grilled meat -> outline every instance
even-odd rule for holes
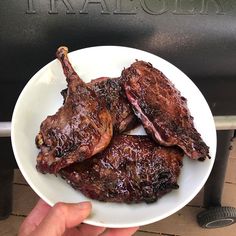
[[[166,146],[171,146],[176,145],[183,149],[186,155],[193,159],[203,160],[208,156],[209,158],[209,147],[205,144],[200,135],[194,126],[193,119],[187,107],[187,101],[180,93],[171,82],[163,73],[156,69],[149,63],[142,61],[137,61],[128,68],[123,70],[122,75],[125,82],[125,89],[127,97],[135,110],[136,115],[140,118],[146,131],[159,143]]]
[[[80,78],[74,70],[67,56],[68,49],[65,47],[60,47],[57,51],[57,57],[61,62],[68,85],[68,90],[65,99],[64,105],[53,115],[46,118],[41,124],[39,133],[36,138],[36,143],[40,151],[37,158],[37,169],[43,173],[57,173],[60,169],[78,161],[82,161],[90,157],[103,150],[110,142],[112,135],[112,122],[110,114],[106,108],[106,105],[97,96],[94,91],[89,88]]]
[[[102,77],[97,79],[96,79],[87,84],[91,89],[95,91],[96,95],[105,102],[107,108],[110,112],[112,118],[113,130],[114,133],[121,133],[125,131],[128,131],[136,127],[140,123],[138,119],[135,115],[132,109],[131,105],[127,99],[125,92],[123,88],[123,81],[119,78],[114,78]],[[67,90],[67,89],[63,89],[61,93],[65,99]]]
[[[110,111],[112,119],[114,133],[121,133],[125,131],[127,131],[135,127],[139,124],[138,120],[133,111],[131,105],[127,99],[125,92],[122,86],[122,82],[120,78],[115,78],[109,79],[100,78],[92,81],[88,84],[91,89],[93,89],[99,98],[104,100],[107,106],[107,109]]]
[[[86,196],[93,199],[110,202],[116,202],[135,203],[143,201],[148,203],[156,201],[158,198],[174,189],[178,188],[177,179],[179,175],[182,164],[182,160],[183,154],[182,150],[177,147],[164,147],[157,144],[147,136],[116,135],[112,140],[108,147],[102,152],[89,159],[79,163],[74,164],[61,170],[60,175],[71,185],[76,189],[80,191]]]

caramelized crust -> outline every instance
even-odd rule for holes
[[[108,147],[102,152],[89,159],[82,162],[74,164],[60,171],[60,174],[68,183],[88,197],[94,199],[102,201],[117,202],[135,203],[143,201],[148,202],[153,202],[166,193],[174,189],[178,188],[177,179],[179,175],[182,164],[182,160],[183,154],[182,150],[176,147],[167,147],[159,146],[147,136],[116,135],[112,140]]]
[[[40,151],[37,158],[37,169],[43,173],[56,173],[61,169],[77,161],[82,161],[90,157],[103,150],[110,142],[112,135],[112,119],[103,101],[98,98],[94,91],[89,88],[80,78],[74,70],[69,61],[67,54],[68,49],[64,47],[60,47],[57,51],[57,57],[61,62],[68,85],[68,90],[65,99],[64,105],[53,115],[46,118],[42,123],[40,127],[40,131],[36,138],[36,143]]]
[[[148,134],[149,134],[159,143],[166,146],[178,145],[184,151],[186,155],[193,159],[204,160],[209,154],[209,147],[205,144],[200,135],[194,126],[193,119],[187,107],[187,101],[180,93],[171,82],[163,73],[156,69],[149,63],[142,61],[137,61],[128,68],[123,70],[122,76],[125,81],[125,89],[127,97],[131,104],[132,104],[136,114],[140,119]]]
[[[123,86],[123,82],[120,77],[116,78],[101,77],[91,81],[91,82],[87,84],[105,104],[112,117],[113,131],[114,134],[118,134],[132,129],[139,125],[140,123],[138,119],[134,113],[132,107],[127,98]],[[60,91],[65,100],[67,93],[67,89]]]

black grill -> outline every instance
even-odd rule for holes
[[[216,120],[223,131],[218,131],[218,158],[224,159],[223,164],[227,165],[228,152],[226,151],[229,146],[235,128],[236,102],[236,95],[235,91],[236,85],[236,4],[234,0],[224,1],[211,1],[207,0],[195,1],[170,1],[166,0],[160,1],[142,0],[138,1],[106,0],[101,1],[73,0],[23,0],[19,1],[11,0],[2,0],[0,4],[0,50],[1,54],[0,79],[0,122],[10,121],[15,103],[22,89],[32,76],[43,66],[55,58],[55,51],[58,46],[65,45],[69,47],[70,51],[92,46],[103,45],[118,45],[132,47],[151,52],[169,61],[187,74],[199,88],[206,98]],[[0,138],[1,159],[0,164],[0,173],[3,169],[12,170],[16,167],[10,144],[10,138]],[[217,187],[211,189],[217,189],[217,204],[220,204],[224,173],[220,174],[213,171],[210,179],[212,185],[219,174],[222,180],[217,182]],[[0,214],[7,216],[10,210],[2,210],[0,204]],[[3,198],[4,186],[0,185],[0,198]],[[231,126],[224,117],[229,115],[232,121]],[[209,205],[215,201],[215,198],[205,202]],[[2,126],[7,124],[0,124],[2,134]]]

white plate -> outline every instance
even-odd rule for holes
[[[203,186],[207,179],[213,166],[216,149],[216,132],[213,117],[206,101],[201,93],[191,80],[182,72],[170,63],[155,55],[139,50],[125,47],[111,46],[101,46],[83,49],[69,53],[69,57],[75,69],[83,80],[87,82],[93,79],[103,76],[114,77],[118,77],[124,67],[127,67],[137,59],[146,61],[151,63],[168,77],[188,100],[188,106],[194,119],[195,126],[202,135],[203,139],[210,148],[210,153],[211,159],[208,159],[203,162],[189,160],[188,158],[184,158],[184,163],[178,183],[181,187],[164,196],[155,203],[149,204],[144,203],[127,205],[128,204],[105,203],[96,201],[92,201],[93,209],[91,216],[85,222],[93,225],[109,227],[127,227],[145,225],[162,219],[176,212],[190,202]],[[12,120],[12,144],[16,160],[21,171],[28,183],[39,196],[49,204],[52,205],[59,201],[68,202],[77,202],[89,200],[79,192],[76,191],[63,180],[53,175],[44,175],[36,171],[35,167],[38,150],[35,145],[35,137],[39,130],[40,124],[49,114],[54,114],[61,105],[63,100],[60,91],[66,87],[66,82],[59,60],[54,60],[48,64],[35,74],[27,84],[19,97],[14,110]],[[136,130],[137,134],[141,130]]]

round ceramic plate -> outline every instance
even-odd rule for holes
[[[195,126],[202,136],[203,139],[210,148],[210,153],[211,159],[207,159],[203,162],[195,161],[185,157],[180,177],[178,181],[180,188],[167,194],[154,203],[148,204],[144,203],[136,204],[106,203],[92,200],[93,208],[92,213],[85,223],[99,226],[112,227],[127,227],[145,225],[162,219],[176,212],[190,202],[203,186],[207,179],[213,166],[216,149],[216,132],[213,117],[206,101],[201,93],[191,80],[182,72],[177,68],[168,62],[157,56],[140,50],[125,47],[111,46],[102,46],[83,49],[69,53],[69,59],[80,77],[86,82],[96,78],[104,76],[111,77],[116,77],[120,76],[122,70],[127,67],[137,59],[146,61],[152,63],[154,67],[162,71],[174,84],[181,93],[188,101],[188,106],[193,117]],[[39,173],[36,169],[36,158],[39,150],[35,147],[35,137],[39,130],[41,122],[49,115],[53,115],[62,104],[63,100],[60,91],[66,87],[66,81],[59,60],[54,60],[48,64],[35,74],[26,85],[18,99],[13,113],[12,122],[12,144],[16,160],[21,171],[28,183],[39,196],[50,205],[52,205],[59,201],[68,202],[78,202],[88,200],[85,196],[75,190],[59,177],[52,175]],[[132,133],[137,134],[143,133],[142,129],[137,129]]]

